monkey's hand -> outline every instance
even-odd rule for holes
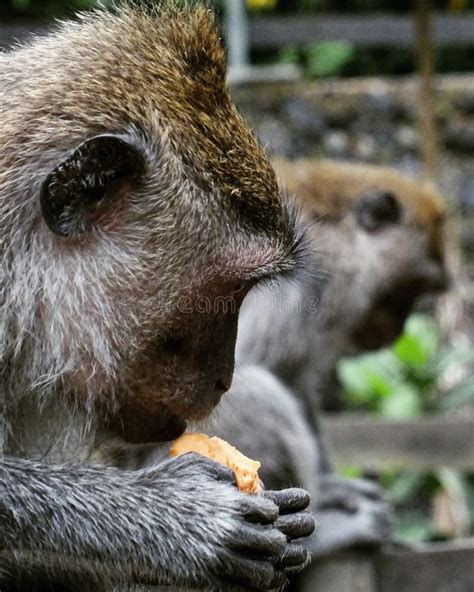
[[[223,466],[198,455],[190,453],[161,464],[155,470],[162,481],[164,474],[173,488],[170,499],[171,507],[175,520],[170,521],[170,537],[173,541],[173,569],[186,584],[196,588],[236,590],[269,590],[281,587],[286,583],[286,573],[301,570],[309,560],[305,547],[293,541],[311,534],[314,528],[314,518],[302,511],[309,505],[309,495],[301,489],[290,489],[278,492],[266,492],[260,495],[245,495],[237,490],[232,472]]]
[[[320,476],[320,495],[317,505],[318,528],[311,540],[310,545],[312,556],[323,556],[344,549],[374,547],[390,540],[392,532],[392,508],[385,498],[383,490],[377,485],[367,480],[361,479],[346,479],[334,474],[330,473]]]
[[[302,512],[308,505],[309,496],[298,489],[252,496],[242,494],[235,485],[233,474],[223,466],[195,454],[187,454],[142,471],[124,471],[103,467],[63,465],[59,466],[5,457],[0,458],[0,572],[13,573],[24,571],[55,581],[86,580],[103,584],[172,584],[185,587],[248,590],[268,590],[279,587],[286,582],[286,572],[302,567],[307,561],[307,551],[291,541],[311,534],[314,526],[311,516]]]

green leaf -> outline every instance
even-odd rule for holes
[[[346,400],[356,406],[377,410],[380,400],[389,396],[393,393],[395,388],[402,379],[401,368],[399,362],[390,350],[382,350],[373,354],[367,354],[353,358],[346,358],[340,361],[337,368],[338,376],[345,392]]]
[[[395,522],[394,526],[395,536],[411,542],[424,542],[430,540],[432,533],[432,529],[430,520],[422,514],[418,512],[405,512],[395,518]]]
[[[358,401],[362,402],[370,399],[373,393],[366,368],[359,358],[355,358],[353,359],[344,359],[339,362],[337,369],[338,377],[345,391],[354,402]]]
[[[466,499],[466,483],[461,473],[457,470],[446,467],[442,467],[435,471],[435,475],[446,492],[452,496],[458,498]]]
[[[363,476],[363,471],[360,467],[352,466],[344,466],[346,467],[341,467],[338,471],[338,473],[342,476],[347,478],[351,478],[355,479],[364,477]]]
[[[414,314],[408,320],[405,326],[404,333],[396,342],[393,349],[399,360],[409,367],[417,369],[421,368],[431,361],[438,348],[439,340],[438,330],[434,321],[426,315],[418,314]]]
[[[398,339],[394,347],[394,350],[399,359],[404,363],[411,367],[419,368],[424,366],[427,361],[427,357],[422,347],[417,338],[411,335],[405,334]]]
[[[290,64],[297,64],[299,61],[299,51],[297,47],[293,45],[283,46],[279,51],[279,57],[278,59],[279,63]]]
[[[389,395],[393,390],[393,386],[389,379],[385,376],[380,373],[377,373],[381,370],[376,370],[371,372],[368,369],[369,378],[372,390],[379,398],[383,398]]]
[[[422,486],[425,480],[426,475],[421,472],[403,472],[396,475],[393,479],[391,483],[386,486],[388,495],[393,504],[398,504],[405,502],[408,498],[413,497]]]
[[[353,56],[354,50],[351,44],[343,41],[333,41],[329,42],[317,43],[309,46],[306,51],[307,55],[307,66],[308,74],[313,77],[319,77],[332,76],[338,74],[344,66]]]
[[[391,395],[380,402],[380,413],[385,417],[396,419],[411,418],[419,416],[422,411],[422,402],[418,392],[414,387],[407,383],[400,383]]]

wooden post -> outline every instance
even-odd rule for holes
[[[429,180],[433,179],[437,163],[437,146],[436,119],[434,103],[434,91],[433,84],[434,62],[432,25],[430,13],[430,0],[416,0],[416,41],[419,78],[419,97],[418,112],[421,141],[421,151],[424,169],[424,177]]]
[[[298,582],[298,589],[302,592],[377,592],[376,577],[373,562],[373,555],[361,555],[350,553],[332,556],[325,559],[315,560],[307,569],[303,571]]]
[[[229,68],[242,69],[248,68],[250,64],[249,53],[250,55],[248,24],[248,19],[244,0],[225,0],[226,30],[229,56],[228,54]]]

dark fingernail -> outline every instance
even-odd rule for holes
[[[279,507],[281,515],[297,512],[307,508],[310,502],[310,497],[308,492],[299,488],[292,488],[284,490],[264,492],[264,495],[276,503]]]
[[[293,545],[289,544],[284,553],[279,557],[275,565],[278,569],[283,569],[291,567],[304,566],[308,560],[308,552],[303,546],[299,545]]]
[[[303,512],[286,516],[280,516],[275,523],[275,526],[291,540],[306,537],[312,534],[315,528],[315,519],[308,513]]]

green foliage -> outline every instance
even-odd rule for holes
[[[341,475],[347,478],[350,478],[355,479],[363,477],[363,473],[361,469],[359,467],[351,466],[347,466],[343,468],[342,468],[340,472]]]
[[[394,349],[396,355],[400,361],[409,367],[416,370],[424,367],[429,364],[438,349],[439,343],[438,331],[434,322],[431,318],[420,315],[414,315],[407,321],[404,332],[395,344]]]
[[[427,474],[415,471],[407,471],[402,473],[386,471],[382,478],[383,485],[389,491],[392,502],[398,504],[402,503],[409,498],[414,496],[422,489],[425,484]]]
[[[317,43],[309,46],[306,51],[307,73],[310,77],[318,78],[338,75],[342,69],[353,57],[354,50],[351,44],[343,41],[332,41],[330,42]]]
[[[404,418],[415,417],[424,412],[441,411],[465,404],[474,399],[474,379],[465,379],[444,390],[440,388],[441,378],[454,368],[474,362],[474,351],[441,346],[439,333],[434,321],[426,315],[415,314],[408,319],[403,333],[391,348],[353,358],[342,359],[338,366],[338,376],[344,390],[346,400],[350,408],[369,411],[392,418]]]
[[[474,401],[474,378],[465,368],[474,365],[474,351],[443,345],[435,322],[428,316],[416,314],[408,319],[403,333],[391,348],[353,358],[342,359],[338,366],[338,376],[343,387],[345,400],[349,408],[395,419],[415,418],[423,414],[450,410]],[[449,468],[442,468],[433,472],[385,470],[380,479],[397,511],[395,526],[395,534],[408,541],[423,541],[444,538],[450,533],[435,532],[430,515],[434,498],[441,490],[470,510],[472,523],[474,527],[474,476],[469,477]],[[461,376],[456,383],[444,388],[445,377],[452,374]],[[354,467],[349,467],[343,474],[361,476]]]
[[[353,408],[365,408],[371,411],[377,411],[380,403],[383,399],[393,393],[393,389],[398,385],[401,374],[401,367],[391,350],[385,350],[372,354],[368,354],[355,358],[345,358],[338,365],[338,376],[345,390],[347,400]]]
[[[278,62],[285,63],[298,64],[305,72],[308,77],[315,78],[322,78],[340,75],[345,66],[353,59],[354,53],[354,48],[350,43],[335,41],[331,42],[315,43],[305,48],[299,48],[294,45],[285,46],[280,49],[278,55]]]
[[[293,45],[283,46],[279,51],[279,58],[277,62],[287,64],[297,64],[300,60],[300,53],[297,47]]]
[[[394,533],[395,537],[413,543],[430,540],[433,536],[433,532],[430,519],[423,513],[419,511],[410,511],[401,515],[394,525]]]
[[[396,536],[412,542],[424,542],[449,538],[450,532],[440,532],[433,523],[431,515],[435,498],[441,492],[448,495],[455,503],[458,509],[460,505],[470,513],[471,529],[474,529],[474,477],[463,474],[456,470],[446,467],[442,467],[434,472],[408,471],[403,472],[387,470],[380,476],[380,480],[396,510],[396,514],[394,526]]]

